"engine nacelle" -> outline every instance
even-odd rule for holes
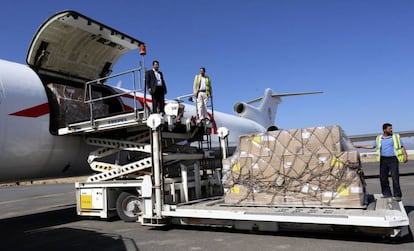
[[[261,107],[257,108],[253,106],[243,102],[239,102],[235,103],[233,108],[235,113],[244,118],[252,120],[266,128],[272,125],[274,121],[271,121],[271,114],[268,114],[268,111],[261,111],[260,108]]]
[[[234,104],[233,108],[234,112],[238,114],[243,117],[244,117],[246,113],[257,112],[258,112],[258,109],[247,104],[243,102],[238,102]]]
[[[238,102],[234,104],[233,109],[235,113],[244,118],[252,120],[266,128],[267,128],[268,131],[278,130],[278,127],[274,125],[274,120],[277,104],[267,105],[263,105],[263,104],[258,107],[255,107],[251,105],[244,102]]]

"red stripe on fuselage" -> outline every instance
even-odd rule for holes
[[[142,106],[144,106],[144,98],[139,96],[136,96],[135,99],[139,101]],[[130,94],[125,94],[121,96],[123,97],[133,99],[134,99],[134,96]],[[148,103],[151,103],[152,101],[152,99],[150,99],[146,98],[146,102],[145,102],[147,107],[148,107]]]
[[[9,114],[9,115],[13,116],[32,117],[32,118],[39,117],[45,115],[49,113],[49,107],[48,103],[45,103],[43,104],[29,108],[13,113]]]

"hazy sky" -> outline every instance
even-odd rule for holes
[[[233,104],[238,101],[247,101],[263,95],[265,88],[271,88],[278,93],[310,91],[323,91],[325,94],[284,98],[279,108],[275,123],[283,129],[327,125],[339,125],[349,134],[380,133],[383,122],[393,122],[394,131],[414,130],[414,111],[412,103],[414,98],[414,0],[258,0],[253,1],[241,0],[149,0],[145,1],[133,0],[60,1],[56,0],[15,0],[2,7],[0,18],[1,41],[0,58],[25,64],[27,50],[33,36],[41,24],[54,13],[69,9],[74,10],[138,39],[145,42],[147,46],[146,66],[151,67],[152,59],[160,60],[160,70],[164,73],[169,92],[166,98],[171,98],[192,92],[192,79],[201,66],[205,66],[213,84],[215,109],[232,114]],[[134,52],[125,56],[115,68],[115,72],[137,67],[138,53]],[[123,87],[128,87],[128,83],[123,83]]]

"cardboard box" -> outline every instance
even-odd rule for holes
[[[341,135],[341,129],[337,126],[330,126],[326,127],[320,127],[306,128],[302,129],[302,137],[305,150],[306,153],[326,153],[339,152],[343,150],[340,143]]]
[[[338,185],[334,188],[330,190],[325,190],[320,186],[313,184],[303,184],[301,191],[292,191],[281,189],[276,189],[270,186],[266,188],[257,188],[236,184],[227,192],[224,198],[225,203],[244,205],[267,206],[289,206],[312,207],[323,207],[346,208],[364,208],[365,190],[363,183],[358,175],[351,180]]]
[[[225,193],[225,201],[235,203],[254,205],[264,205],[305,206],[340,207],[359,208],[364,207],[365,189],[365,183],[361,181],[358,171],[360,167],[359,153],[355,150],[343,131],[339,126],[327,126],[276,131],[257,134],[245,135],[240,138],[240,144],[234,155],[223,162],[223,181],[229,192]]]
[[[54,96],[53,98],[55,99],[58,106],[57,113],[58,120],[58,124],[59,128],[66,127],[68,123],[72,123],[82,121],[90,120],[90,105],[84,102],[84,89],[60,84],[51,83],[47,85],[47,86]],[[93,103],[93,114],[94,118],[102,117],[108,114],[109,110],[108,106],[102,101],[97,101]],[[92,94],[93,98],[97,98],[102,97],[100,93],[94,91]]]

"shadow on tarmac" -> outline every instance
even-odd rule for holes
[[[158,231],[168,231],[174,229],[180,229],[198,231],[210,231],[232,233],[237,233],[274,236],[291,237],[326,240],[350,241],[355,242],[366,243],[397,244],[401,244],[414,243],[414,239],[412,231],[409,228],[409,234],[403,237],[391,238],[387,237],[383,237],[379,234],[370,234],[361,232],[350,226],[329,226],[310,224],[296,224],[295,226],[282,229],[276,232],[271,232],[251,230],[239,230],[223,227],[215,227],[183,225],[172,225],[161,227],[155,227],[151,230]],[[414,211],[414,208],[410,209]]]
[[[2,241],[2,250],[73,250],[97,250],[101,251],[112,250],[122,251],[131,250],[139,250],[134,240],[114,233],[105,233],[104,230],[93,228],[93,225],[88,225],[76,227],[71,227],[69,223],[74,223],[83,221],[76,214],[76,207],[70,207],[41,213],[4,219],[0,220],[0,234]],[[402,244],[414,242],[412,231],[408,235],[402,238],[389,239],[378,236],[370,236],[356,231],[350,227],[335,227],[325,231],[314,230],[298,231],[297,227],[285,230],[282,229],[278,232],[270,232],[237,230],[226,228],[170,225],[171,226],[150,229],[157,231],[168,231],[174,229],[185,229],[199,231],[227,232],[250,234],[305,238],[312,239],[323,239],[347,241],[351,241],[365,243]],[[414,211],[414,206],[406,206],[405,208],[408,214]]]
[[[120,235],[101,233],[93,229],[86,229],[72,228],[64,225],[75,222],[80,220],[76,214],[76,208],[72,207],[41,213],[5,219],[0,220],[0,234],[2,241],[1,249],[4,250],[98,250],[102,251],[107,250],[127,250],[125,242],[134,243],[134,241],[126,240]],[[131,251],[131,246],[127,249]],[[135,250],[139,250],[137,246]]]

